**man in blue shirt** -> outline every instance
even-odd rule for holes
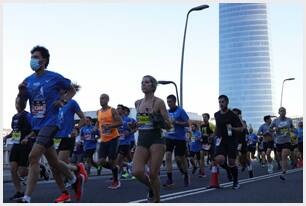
[[[29,156],[29,173],[27,181],[27,185],[24,197],[19,200],[21,202],[29,203],[33,192],[36,185],[39,174],[39,159],[44,155],[45,155],[51,168],[53,169],[53,176],[58,186],[62,193],[68,194],[61,175],[68,179],[69,183],[73,184],[76,192],[79,197],[81,195],[84,176],[78,172],[76,176],[70,171],[67,164],[58,160],[55,149],[52,147],[53,143],[53,139],[59,128],[58,116],[59,108],[65,105],[76,93],[72,85],[70,80],[65,78],[59,74],[51,71],[46,70],[49,63],[50,53],[45,47],[37,46],[31,50],[31,58],[30,65],[34,73],[26,78],[19,86],[19,91],[18,95],[22,101],[27,102],[29,99],[31,113],[33,118],[32,123],[32,129],[37,132],[36,142],[33,147]],[[66,91],[65,95],[60,95],[61,89]]]
[[[169,107],[168,113],[169,113],[170,120],[172,123],[172,128],[165,133],[166,141],[166,156],[167,178],[168,176],[166,183],[162,185],[165,187],[173,187],[172,170],[172,153],[174,149],[175,160],[180,171],[184,176],[184,186],[188,186],[189,184],[188,168],[186,156],[185,157],[186,151],[186,136],[185,127],[189,127],[189,118],[187,114],[184,109],[176,105],[176,97],[173,95],[169,95],[167,98],[167,103]]]

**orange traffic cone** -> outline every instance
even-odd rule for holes
[[[211,174],[210,185],[206,188],[220,188],[219,181],[218,182],[219,171],[217,166],[212,166],[211,170]]]

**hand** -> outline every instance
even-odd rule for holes
[[[27,137],[25,138],[21,141],[21,144],[27,144],[28,142],[28,138]]]

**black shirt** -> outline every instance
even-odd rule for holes
[[[18,113],[13,116],[11,126],[13,130],[13,133],[20,133],[20,141],[21,141],[32,131],[31,122],[31,115],[30,113],[26,111],[21,111],[23,112]]]
[[[207,124],[203,124],[200,126],[200,130],[202,135],[202,144],[205,144],[212,143],[208,141],[208,137],[212,134],[213,134],[213,130],[210,127],[209,123]]]
[[[240,120],[238,116],[230,110],[227,110],[229,111],[223,114],[219,111],[214,114],[215,119],[216,123],[216,134],[218,137],[222,137],[222,141],[225,142],[226,142],[229,140],[237,140],[239,137],[239,132],[236,132],[232,130],[232,136],[228,136],[227,128],[226,126],[227,124],[231,124],[232,127],[242,127],[241,121]]]

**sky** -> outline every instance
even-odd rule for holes
[[[120,3],[71,3],[67,4],[35,3],[30,4],[16,3],[7,3],[3,5],[3,128],[10,128],[11,118],[16,112],[14,105],[14,99],[17,93],[17,85],[26,77],[33,73],[29,65],[30,59],[30,50],[36,45],[42,45],[49,49],[51,57],[48,69],[57,72],[81,85],[81,91],[74,96],[83,111],[92,111],[100,108],[99,101],[100,94],[105,93],[110,95],[110,105],[114,107],[119,103],[134,108],[134,102],[144,96],[141,90],[141,81],[143,76],[148,74],[154,76],[158,80],[168,80],[176,82],[179,87],[182,42],[186,15],[189,9],[199,5],[198,3]],[[184,107],[186,111],[200,114],[206,112],[212,114],[218,110],[219,85],[218,81],[219,59],[219,37],[218,3],[208,3],[210,8],[200,11],[192,12],[189,17],[185,48],[184,75]],[[288,116],[301,116],[303,112],[303,31],[303,5],[296,3],[273,3],[268,5],[269,15],[272,67],[276,75],[275,83],[277,102],[279,102],[282,82],[284,78],[295,77],[294,81],[286,82],[284,87],[283,104],[287,109]],[[175,94],[174,85],[159,85],[155,95],[164,99],[170,94]]]

